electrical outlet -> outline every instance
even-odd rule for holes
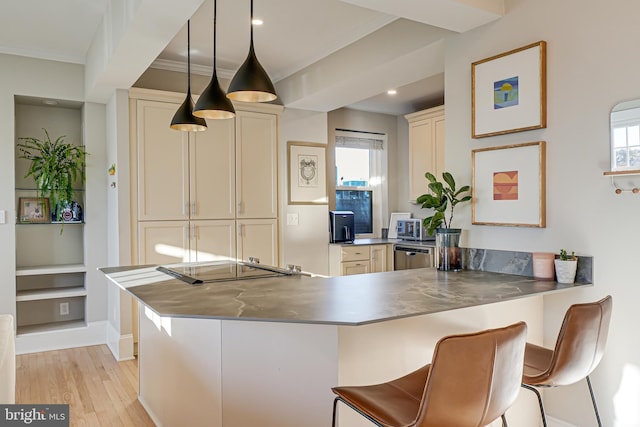
[[[59,304],[59,312],[61,316],[64,316],[69,315],[69,304],[68,302],[64,302]]]
[[[287,225],[290,226],[297,226],[299,223],[299,218],[297,213],[287,213]]]

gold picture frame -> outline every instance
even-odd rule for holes
[[[547,127],[546,96],[546,41],[540,41],[535,43],[484,59],[472,63],[472,138],[479,138],[543,128]]]
[[[50,207],[48,198],[42,198],[20,197],[19,200],[19,214],[18,218],[20,223],[47,223],[51,222],[50,215]]]
[[[288,141],[287,146],[288,170],[288,205],[319,204],[317,205],[328,204],[326,170],[326,144],[308,142]]]
[[[472,225],[486,225],[532,227],[545,228],[546,222],[546,141],[533,142],[472,150]]]

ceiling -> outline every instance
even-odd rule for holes
[[[264,20],[264,25],[254,27],[254,40],[257,56],[275,84],[284,104],[292,107],[325,111],[345,106],[357,109],[399,115],[441,102],[444,94],[444,58],[442,41],[448,34],[467,30],[499,18],[502,14],[502,0],[357,0],[254,0],[254,17]],[[90,84],[113,86],[126,89],[149,67],[173,70],[185,70],[187,43],[186,19],[191,18],[191,50],[192,72],[210,76],[213,63],[213,0],[20,0],[4,5],[0,20],[0,52],[38,58],[84,64],[94,70],[92,48],[103,38],[119,41],[108,46],[107,53],[113,59]],[[247,56],[249,41],[249,1],[217,0],[217,70],[221,79],[229,79]],[[387,95],[386,91],[393,88],[399,92],[393,96]]]

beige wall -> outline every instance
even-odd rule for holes
[[[640,318],[637,307],[640,296],[638,268],[640,232],[640,199],[630,193],[615,196],[610,180],[601,174],[609,168],[609,116],[611,108],[620,101],[640,97],[637,81],[640,62],[637,56],[637,17],[640,13],[640,3],[633,1],[585,2],[577,0],[506,0],[507,15],[500,20],[470,32],[449,38],[446,45],[446,125],[447,139],[446,166],[462,181],[471,181],[471,149],[542,140],[547,141],[547,227],[543,229],[470,225],[470,205],[455,216],[466,230],[466,246],[527,251],[557,251],[564,248],[595,257],[594,288],[545,298],[545,339],[548,346],[553,344],[564,312],[570,303],[600,298],[607,294],[613,295],[614,304],[612,324],[607,350],[601,365],[592,376],[604,425],[616,427],[640,425],[638,398],[640,394],[640,343],[635,339]],[[471,121],[470,94],[471,62],[545,39],[548,44],[548,127],[544,129],[474,140],[470,137]],[[546,405],[550,414],[577,426],[595,426],[585,383],[580,383],[572,388],[548,392]],[[619,178],[620,185],[640,186],[640,177]]]

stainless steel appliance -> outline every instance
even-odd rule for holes
[[[401,270],[421,268],[429,268],[434,266],[434,248],[426,246],[416,247],[418,246],[404,246],[399,244],[394,247],[394,270]]]
[[[351,211],[330,211],[330,243],[336,243],[345,242],[349,243],[354,241],[355,237],[355,222],[354,213]]]
[[[426,229],[422,224],[422,220],[417,218],[411,218],[409,219],[399,219],[397,222],[397,238],[403,240],[424,241],[435,240],[435,236],[429,236]]]

